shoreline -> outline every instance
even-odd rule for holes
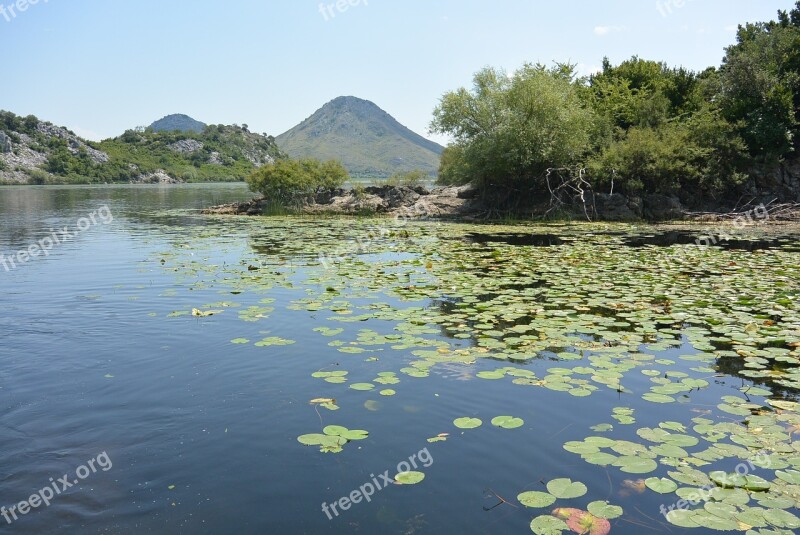
[[[800,223],[800,203],[780,203],[775,200],[757,203],[753,201],[730,209],[692,211],[685,209],[673,198],[657,195],[645,196],[645,203],[638,199],[630,200],[621,195],[594,195],[591,205],[579,203],[559,206],[557,211],[550,202],[543,202],[515,211],[501,212],[483,203],[476,188],[468,186],[444,186],[431,188],[400,186],[373,186],[364,188],[338,189],[319,193],[307,202],[294,208],[280,208],[280,214],[344,216],[386,216],[413,219],[443,219],[469,222],[506,220],[525,221],[559,221],[675,223],[734,223],[740,220],[754,220],[760,223]],[[257,197],[250,200],[213,206],[200,210],[205,215],[268,216],[274,208],[267,199]],[[629,209],[634,203],[638,203],[638,213]],[[657,205],[648,207],[647,201]]]

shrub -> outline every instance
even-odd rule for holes
[[[36,169],[30,169],[25,171],[29,175],[28,183],[32,185],[43,185],[48,183],[50,177],[46,172]]]
[[[431,131],[454,137],[456,148],[445,155],[442,165],[443,181],[459,183],[467,181],[511,192],[522,187],[544,189],[544,174],[548,168],[570,166],[580,161],[591,145],[591,133],[598,117],[580,98],[582,85],[575,79],[574,66],[558,65],[552,68],[527,64],[510,76],[504,71],[488,68],[475,74],[473,88],[463,88],[445,94],[435,110]]]
[[[349,175],[343,166],[337,161],[322,161],[310,159],[280,160],[262,167],[254,172],[246,179],[251,191],[261,193],[265,198],[285,206],[310,201],[319,192],[340,187],[349,179]]]
[[[413,170],[413,171],[402,173],[397,173],[393,175],[387,180],[386,184],[395,187],[403,186],[411,188],[422,186],[427,182],[431,180],[431,177],[425,172],[421,170]]]

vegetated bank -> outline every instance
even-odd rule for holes
[[[578,77],[572,65],[558,64],[552,67],[527,64],[510,75],[501,69],[486,68],[474,75],[473,86],[446,93],[435,110],[431,130],[455,139],[443,154],[439,181],[449,184],[476,184],[485,203],[498,213],[550,213],[621,220],[642,218],[672,219],[686,212],[723,211],[765,203],[800,203],[800,1],[793,10],[779,13],[776,21],[740,25],[735,43],[726,49],[722,65],[697,72],[635,57],[614,66],[605,59],[602,71],[589,77]]]
[[[453,137],[454,141],[442,154],[438,182],[442,186],[466,187],[462,190],[438,190],[436,195],[465,200],[445,215],[481,215],[485,217],[547,217],[621,221],[642,219],[669,220],[746,212],[760,205],[779,217],[795,218],[800,196],[800,0],[791,12],[779,11],[777,20],[740,25],[735,43],[726,49],[723,65],[698,72],[636,57],[615,65],[604,59],[602,71],[589,77],[577,76],[574,65],[558,64],[552,67],[527,64],[510,75],[501,69],[487,68],[474,75],[473,86],[446,93],[435,110],[430,130]],[[320,184],[320,188],[301,196],[302,211],[352,213],[396,210],[394,198],[412,197],[408,191],[372,189],[346,192]],[[255,187],[269,199],[216,210],[225,213],[259,213],[270,200],[269,192]]]
[[[271,136],[249,132],[247,125],[208,125],[201,131],[160,131],[153,128],[141,128],[129,130],[119,137],[97,142],[82,139],[72,131],[41,120],[34,116],[21,117],[9,112],[0,112],[0,184],[76,184],[121,182],[126,183],[161,183],[243,181],[251,172],[260,166],[285,157]]]

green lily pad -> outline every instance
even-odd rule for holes
[[[397,474],[394,479],[398,484],[405,485],[412,485],[417,484],[424,480],[425,474],[421,472],[415,471],[409,471],[403,472]]]
[[[509,416],[499,416],[492,419],[491,422],[492,425],[506,429],[514,429],[520,427],[524,425],[524,421],[520,418]]]
[[[596,517],[609,520],[617,518],[623,515],[623,507],[612,505],[605,501],[590,502],[587,508],[588,512]]]
[[[533,519],[530,525],[530,528],[535,535],[561,535],[565,532],[569,532],[570,530],[566,523],[562,520],[548,515],[543,515]]]
[[[354,383],[349,386],[350,390],[351,389],[359,391],[369,391],[374,389],[375,387],[376,386],[370,383]]]
[[[678,489],[678,485],[673,481],[669,479],[665,478],[657,478],[653,477],[645,480],[645,485],[652,490],[658,493],[663,494],[669,494],[674,492]]]
[[[528,491],[522,493],[517,496],[517,500],[523,505],[530,508],[543,508],[551,506],[556,501],[556,497],[548,493],[535,491]]]
[[[453,422],[455,426],[461,429],[473,429],[481,426],[483,422],[479,418],[464,417],[457,419]]]
[[[570,479],[566,478],[557,478],[547,483],[547,488],[550,493],[557,498],[562,499],[569,499],[581,497],[586,494],[588,490],[585,484],[578,482],[574,482]]]

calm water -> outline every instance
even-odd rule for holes
[[[481,345],[471,336],[458,337],[423,318],[458,310],[460,297],[421,300],[412,293],[450,277],[435,266],[447,258],[422,257],[420,251],[436,251],[435,241],[486,250],[487,240],[474,237],[504,231],[430,222],[408,226],[417,239],[406,249],[401,242],[382,243],[358,253],[354,271],[323,270],[316,261],[319,254],[339,254],[348,237],[369,235],[370,222],[340,220],[211,218],[196,214],[199,207],[249,198],[243,185],[216,186],[0,188],[0,253],[8,257],[95,212],[95,224],[41,256],[7,271],[0,265],[0,452],[0,505],[18,503],[57,479],[105,452],[114,466],[96,472],[10,525],[0,517],[0,528],[11,533],[462,533],[488,534],[531,533],[530,520],[554,507],[584,507],[593,500],[607,500],[626,509],[624,518],[613,520],[612,533],[699,533],[669,525],[659,514],[659,505],[675,503],[677,496],[628,491],[631,480],[665,474],[669,467],[641,476],[587,463],[562,445],[595,434],[591,426],[614,422],[613,439],[637,441],[636,429],[666,421],[684,422],[715,409],[721,395],[739,392],[743,379],[721,369],[711,373],[690,371],[697,363],[676,358],[699,352],[688,343],[656,352],[659,359],[673,359],[673,370],[690,377],[711,377],[709,387],[692,392],[688,403],[658,405],[641,401],[650,379],[634,373],[625,385],[634,395],[603,387],[588,397],[475,377],[476,373],[511,365],[544,376],[548,368],[563,366],[555,354],[523,363],[491,358],[433,366],[426,378],[399,373],[415,361],[414,350],[472,351]],[[392,485],[330,520],[320,506],[340,499],[387,470],[393,477],[399,463],[426,448],[425,480],[417,485]],[[588,486],[587,495],[536,511],[515,503],[519,492],[544,489],[543,483],[567,476]],[[296,439],[331,424],[369,431],[368,439],[348,442],[341,453],[324,453]],[[348,370],[350,382],[372,381],[379,372],[395,372],[402,381],[364,392],[311,377],[318,370]],[[398,334],[425,338],[430,345],[369,344],[364,338]],[[509,291],[528,308],[545,305],[528,283]],[[636,426],[617,425],[610,415],[619,406],[635,408]],[[500,414],[524,418],[521,428],[504,430],[488,422]],[[483,426],[469,431],[453,427],[454,417],[481,417]],[[335,398],[338,411],[308,404],[313,398]],[[548,240],[553,256],[574,243]],[[289,345],[254,345],[264,338],[296,342]],[[191,316],[194,309],[219,311],[208,318]],[[326,337],[314,328],[345,329]],[[427,442],[440,433],[450,433],[447,441]],[[797,281],[788,276],[788,290],[797,292]],[[499,505],[492,492],[515,504]],[[498,265],[506,261],[501,251],[493,253]],[[397,390],[394,396],[379,395],[384,388]],[[461,272],[473,270],[465,257]],[[395,310],[378,318],[374,311]],[[512,317],[503,329],[520,323]]]

